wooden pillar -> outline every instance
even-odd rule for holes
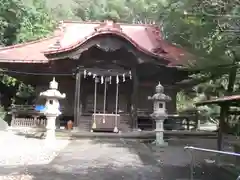
[[[220,152],[223,148],[222,146],[223,144],[223,132],[224,124],[227,114],[227,108],[228,110],[227,104],[223,104],[219,107],[221,107],[220,112],[220,114],[219,127],[218,132],[217,147]]]
[[[81,95],[81,73],[79,72],[77,72],[76,77],[75,92],[74,107],[74,127],[78,127],[80,123],[80,117],[82,113]]]
[[[77,125],[77,109],[78,99],[77,101],[78,97],[78,71],[75,77],[75,90],[74,94],[75,92],[74,99],[74,127],[78,126]]]
[[[133,90],[131,100],[132,101],[131,104],[131,110],[132,124],[132,128],[135,129],[137,128],[138,124],[137,120],[138,120],[137,114],[138,102],[138,92],[139,84],[139,80],[137,76],[136,68],[133,68],[132,70],[133,86]]]

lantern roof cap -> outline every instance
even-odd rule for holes
[[[40,95],[41,97],[50,98],[64,99],[66,96],[66,95],[64,92],[63,94],[59,92],[61,91],[58,90],[58,82],[55,80],[55,76],[52,81],[49,84],[49,89],[45,91],[40,93]]]
[[[58,83],[55,79],[55,77],[53,77],[53,79],[49,84],[49,88],[52,89],[56,89],[57,91],[58,87]]]
[[[166,102],[171,100],[171,99],[168,95],[164,94],[164,88],[159,81],[159,84],[156,86],[155,91],[156,92],[153,96],[148,98],[150,100],[157,101],[161,101]]]

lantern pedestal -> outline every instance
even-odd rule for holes
[[[54,141],[56,138],[55,139],[55,134],[56,124],[55,126],[56,122],[56,119],[58,115],[59,114],[47,114],[46,112],[47,121],[47,125],[46,127],[47,131],[46,136],[46,140],[50,141]]]
[[[155,128],[156,136],[156,140],[155,142],[157,146],[163,147],[168,146],[168,143],[164,141],[164,133],[163,124],[164,120],[156,120],[156,130]]]
[[[153,117],[156,122],[156,128],[155,130],[156,134],[156,138],[155,143],[157,146],[164,147],[168,145],[168,143],[164,141],[164,129],[163,124],[164,126],[164,120],[166,119],[167,115],[165,112],[159,112],[159,111],[150,115]]]

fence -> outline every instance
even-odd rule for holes
[[[11,126],[14,127],[45,127],[46,125],[46,121],[48,120],[44,119],[40,119],[32,117],[33,118],[22,118],[14,117],[11,122]]]
[[[8,113],[12,116],[11,119],[11,127],[22,127],[33,128],[35,127],[42,128],[46,127],[46,123],[47,121],[45,117],[42,115],[44,114],[39,112],[41,111],[36,110],[36,106],[34,105],[12,105],[12,107],[10,109],[10,113]]]
[[[172,114],[173,115],[168,115],[168,118],[165,119],[164,124],[164,129],[167,130],[195,130],[199,128],[199,124],[197,120],[192,116],[188,115],[184,115]],[[154,119],[152,119],[150,115],[152,113],[148,112],[139,111],[138,114],[137,128],[144,130],[154,130],[156,125],[154,124],[156,123]]]
[[[216,166],[221,166],[222,164],[222,160],[220,155],[230,156],[235,157],[240,157],[240,154],[238,153],[233,152],[221,151],[210,149],[201,148],[190,146],[186,146],[183,148],[189,151],[191,156],[190,171],[190,180],[193,180],[194,178],[194,152],[196,152],[197,151],[210,153],[217,154],[216,159],[213,159],[211,163],[215,163]],[[240,180],[240,173],[237,178],[237,180]],[[226,158],[225,160],[225,157],[223,161],[225,162]],[[238,158],[234,159],[236,160]],[[210,159],[209,161],[211,161]]]

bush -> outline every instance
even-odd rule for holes
[[[6,114],[7,114],[3,106],[0,106],[0,120],[5,120]]]

